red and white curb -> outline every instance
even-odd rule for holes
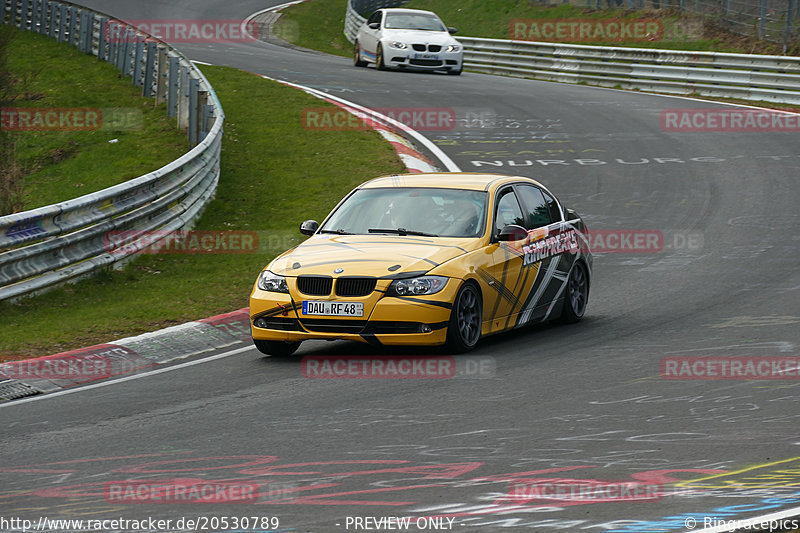
[[[146,371],[152,367],[194,355],[217,350],[251,340],[249,309],[243,308],[232,312],[106,343],[37,358],[0,363],[0,379],[7,379],[0,383],[0,402],[76,386],[114,377]]]

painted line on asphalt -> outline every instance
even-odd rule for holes
[[[31,402],[48,399],[107,386],[113,385],[124,382],[135,380],[189,367],[224,358],[250,350],[255,349],[255,347],[250,345],[212,356],[143,373],[76,388],[31,397],[0,404],[0,409],[11,407]]]

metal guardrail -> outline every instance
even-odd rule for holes
[[[612,47],[603,47],[462,37],[458,37],[465,49],[465,67],[473,71],[562,82],[642,90],[685,95],[694,94],[705,96],[735,98],[793,104],[800,104],[800,57],[776,56]]]
[[[734,98],[800,105],[800,58],[792,56],[777,56],[578,45],[466,37],[458,38],[464,46],[464,67],[473,71],[518,77],[526,77],[568,83],[583,83],[596,86],[624,88],[675,94]],[[365,19],[356,10],[354,4],[360,0],[348,0],[344,32],[346,37],[353,42],[358,29]],[[395,5],[393,0],[388,0],[383,7]]]
[[[0,0],[3,9],[0,22],[45,35],[76,46],[81,51],[113,64],[137,86],[141,86],[143,95],[155,98],[156,103],[166,102],[168,116],[177,118],[178,126],[186,130],[193,148],[178,159],[155,171],[118,185],[65,202],[0,217],[0,301],[36,293],[131,257],[152,240],[152,232],[158,230],[158,235],[191,226],[215,192],[219,177],[219,165],[224,116],[220,102],[208,81],[189,59],[167,44],[107,15],[66,2],[53,0]],[[109,238],[110,232],[126,232],[124,243]]]

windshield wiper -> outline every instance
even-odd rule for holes
[[[328,234],[349,235],[353,235],[353,233],[347,232],[342,229],[332,230],[327,229],[323,229],[318,231],[318,233],[323,234]]]
[[[402,236],[410,235],[417,236],[438,237],[438,235],[436,234],[429,233],[411,230],[408,230],[404,228],[390,229],[385,229],[372,228],[368,229],[368,233],[389,233],[396,234]]]

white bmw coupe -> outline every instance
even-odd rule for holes
[[[439,17],[433,12],[421,10],[394,8],[384,8],[374,12],[358,31],[354,45],[354,66],[361,67],[373,62],[378,70],[390,68],[432,70],[444,70],[449,74],[458,75],[462,73],[463,59],[463,46],[451,36],[457,30],[445,26]]]

